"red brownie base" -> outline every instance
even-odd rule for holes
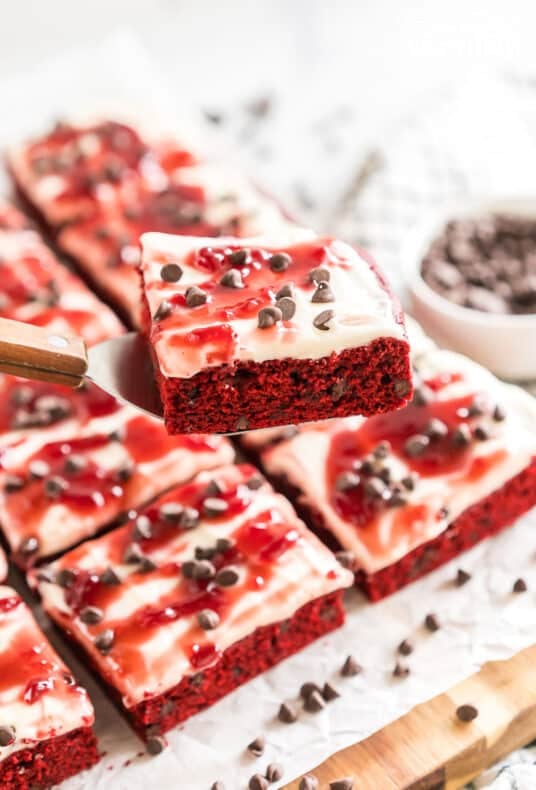
[[[22,749],[12,754],[0,763],[0,790],[40,790],[54,786],[96,764],[100,758],[97,749],[97,740],[91,728],[85,727],[42,742],[34,747]]]
[[[362,589],[370,600],[379,601],[454,558],[486,538],[496,534],[510,525],[536,505],[536,458],[530,465],[500,488],[467,509],[434,539],[419,546],[398,561],[374,573],[367,573],[361,569],[356,572],[356,585]],[[297,511],[323,542],[336,552],[342,548],[327,526],[323,517],[317,510],[304,503],[301,492],[281,478],[272,478],[273,484],[293,501]]]
[[[189,379],[167,378],[158,373],[158,364],[155,365],[167,430],[172,434],[195,432],[228,433],[359,414],[368,416],[400,408],[407,403],[412,393],[409,345],[404,341],[392,338],[379,338],[367,345],[314,360],[289,358],[258,363],[241,361],[234,364],[204,369]]]

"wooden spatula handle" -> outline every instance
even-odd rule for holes
[[[80,385],[87,371],[87,355],[84,343],[80,338],[67,337],[53,333],[49,330],[9,319],[0,318],[0,371],[25,377],[65,384],[76,387]]]

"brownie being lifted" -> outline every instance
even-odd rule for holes
[[[142,236],[142,271],[145,302],[143,329],[152,346],[167,428],[171,432],[231,432],[351,414],[369,415],[401,407],[412,394],[409,352],[401,311],[372,260],[348,245],[330,238],[319,238],[307,230],[295,228],[274,240],[207,239],[151,233]]]

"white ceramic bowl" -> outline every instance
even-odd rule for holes
[[[448,219],[477,217],[492,213],[503,213],[536,218],[536,203],[536,199],[476,200],[450,205],[426,220],[411,232],[404,247],[403,257],[410,302],[410,311],[423,327],[439,344],[464,354],[483,365],[502,378],[519,381],[528,381],[536,379],[536,315],[501,315],[485,313],[454,304],[443,297],[429,287],[420,274],[421,262],[432,241],[440,235]]]

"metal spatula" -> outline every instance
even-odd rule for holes
[[[43,328],[8,319],[0,318],[0,372],[28,378],[62,384],[75,388],[81,385],[84,379],[89,379],[111,395],[161,419],[163,418],[163,411],[155,380],[149,349],[143,337],[134,332],[105,341],[88,349],[80,338],[71,338],[55,334]]]

